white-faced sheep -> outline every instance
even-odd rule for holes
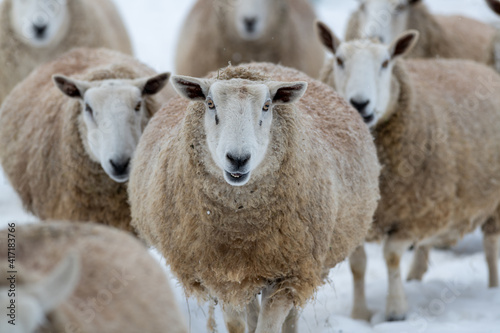
[[[176,70],[178,74],[197,76],[204,76],[210,72],[226,66],[230,62],[234,65],[253,61],[278,63],[301,70],[316,79],[324,62],[324,51],[315,37],[314,28],[315,14],[308,0],[198,0],[185,21],[178,43],[176,59]]]
[[[163,94],[153,95],[159,92],[167,82],[169,74],[157,74],[151,69],[130,56],[104,49],[90,49],[83,48],[73,50],[54,61],[41,66],[15,88],[4,102],[0,111],[0,160],[10,182],[21,198],[26,209],[42,219],[78,220],[99,222],[130,230],[130,211],[127,199],[126,183],[130,169],[129,163],[143,130],[152,116],[167,99]]]
[[[383,43],[388,43],[408,29],[414,29],[420,32],[419,42],[407,56],[414,58],[456,58],[473,60],[483,63],[488,63],[491,57],[491,43],[495,35],[495,29],[490,25],[462,16],[439,16],[431,14],[422,0],[361,0],[358,10],[352,14],[346,33],[346,40],[352,40],[362,38],[377,38]]]
[[[230,332],[245,332],[243,307],[249,305],[249,332],[278,332],[289,311],[292,319],[286,321],[284,332],[293,331],[295,307],[303,306],[322,282],[325,272],[350,254],[361,242],[371,222],[378,198],[379,165],[370,133],[357,114],[327,86],[296,70],[268,63],[255,64],[226,68],[207,79],[177,76],[171,82],[184,98],[172,99],[156,114],[142,137],[134,158],[129,191],[134,226],[140,235],[164,254],[173,271],[183,284],[187,293],[206,300],[209,294],[222,302],[227,326]],[[262,291],[262,308],[259,315],[256,295]]]
[[[111,0],[66,0],[62,1],[52,0],[5,0],[0,5],[0,61],[2,74],[0,80],[0,104],[15,85],[23,79],[34,69],[39,65],[52,60],[75,47],[104,47],[132,54],[132,49],[127,32],[117,10]]]
[[[12,267],[7,267],[7,249],[11,239],[8,230],[0,231],[0,245],[4,250],[0,255],[0,306],[5,310],[14,303],[14,316],[2,318],[0,325],[0,332],[23,333],[45,332],[56,333],[72,332],[89,333],[103,332],[110,333],[135,333],[139,332],[158,333],[188,333],[165,273],[158,262],[150,255],[144,245],[128,234],[118,230],[98,225],[61,222],[50,222],[41,224],[18,226],[10,233],[16,237],[15,245],[10,251],[16,255]],[[13,284],[15,296],[7,292]]]
[[[403,319],[408,308],[400,275],[399,263],[401,255],[412,244],[428,246],[450,242],[482,225],[485,236],[485,250],[490,274],[489,285],[498,286],[498,239],[500,235],[500,129],[500,78],[494,70],[481,64],[467,60],[400,60],[417,41],[418,31],[405,32],[389,46],[364,40],[341,43],[324,24],[318,23],[320,37],[334,56],[323,72],[323,80],[333,87],[358,110],[365,121],[372,129],[380,161],[383,166],[380,181],[381,198],[368,241],[385,239],[384,254],[388,270],[389,282],[386,317],[393,320]],[[366,309],[364,300],[354,308]],[[364,249],[357,252],[362,258]],[[361,289],[356,293],[365,294]]]

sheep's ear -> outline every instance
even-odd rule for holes
[[[80,279],[80,257],[75,253],[71,253],[64,259],[63,259],[51,273],[40,281],[32,285],[27,288],[27,293],[39,300],[44,313],[48,313],[52,311],[67,299],[68,299],[75,289]]]
[[[413,5],[418,3],[422,1],[420,0],[409,0],[408,3],[409,5]]]
[[[419,32],[415,30],[409,30],[404,32],[399,36],[395,39],[389,47],[389,52],[391,55],[392,59],[402,56],[406,54],[411,51],[416,44],[418,40],[419,36]]]
[[[341,44],[340,40],[331,30],[326,24],[318,20],[317,20],[315,25],[317,33],[321,42],[332,54],[336,54],[337,49],[340,44]]]
[[[211,85],[211,80],[201,79],[187,76],[173,75],[171,80],[174,87],[178,94],[183,97],[189,100],[196,101],[205,101],[208,94],[209,89]]]
[[[73,98],[80,98],[82,99],[86,91],[91,85],[87,82],[76,80],[69,78],[63,75],[53,75],[52,78],[55,85],[66,95]]]
[[[303,96],[307,89],[308,83],[299,81],[297,82],[274,82],[268,83],[269,88],[272,101],[273,104],[290,104],[295,102]]]
[[[142,91],[142,95],[154,95],[161,91],[167,84],[171,74],[167,72],[147,78],[137,80],[136,83],[137,87]]]

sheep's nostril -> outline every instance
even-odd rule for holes
[[[247,165],[251,157],[251,155],[235,156],[229,153],[226,156],[228,160],[233,166],[236,170],[238,170]]]
[[[247,31],[251,33],[252,32],[254,32],[257,21],[257,18],[253,17],[249,18],[250,17],[245,17],[243,21],[244,21],[245,25]]]
[[[118,175],[122,175],[126,173],[129,165],[130,163],[130,158],[122,160],[118,161],[112,160],[109,161],[111,165],[113,168],[115,174]]]
[[[360,113],[363,113],[370,102],[370,100],[365,100],[361,101],[359,100],[351,99],[350,102],[353,107]]]
[[[38,37],[42,37],[47,29],[47,25],[34,25],[33,28],[36,36]]]

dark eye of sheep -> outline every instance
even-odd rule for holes
[[[345,67],[344,66],[344,61],[340,58],[338,57],[336,58],[338,66],[341,68]]]
[[[389,60],[385,60],[382,65],[382,69],[383,67],[384,69],[388,67],[389,65]]]
[[[85,107],[85,111],[89,113],[91,115],[93,115],[93,109],[88,105],[90,104],[86,104]]]
[[[267,101],[264,105],[262,110],[265,112],[269,111],[269,110],[271,106],[271,102],[269,101]]]
[[[138,112],[140,111],[142,106],[142,102],[138,102],[135,108],[135,111]]]
[[[212,99],[208,99],[206,103],[207,103],[208,108],[212,110],[215,109],[215,105]]]

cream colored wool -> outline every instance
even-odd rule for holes
[[[406,30],[413,29],[419,31],[420,35],[419,41],[411,52],[405,57],[414,58],[445,58],[468,59],[483,63],[489,63],[491,56],[491,44],[495,34],[495,29],[491,26],[473,19],[461,16],[440,16],[431,14],[428,10],[425,4],[421,2],[410,6],[408,16],[408,23]],[[346,32],[345,40],[352,40],[362,38],[361,31],[359,31],[359,8],[350,18]]]
[[[209,295],[234,306],[245,306],[266,286],[277,285],[279,290],[286,290],[297,306],[303,305],[322,282],[327,270],[346,258],[364,239],[377,203],[379,166],[369,131],[355,111],[325,85],[293,69],[267,63],[256,63],[227,68],[210,76],[223,80],[240,78],[252,81],[306,81],[309,89],[297,103],[285,106],[275,106],[269,148],[264,162],[254,171],[248,184],[242,187],[231,187],[217,170],[207,147],[204,126],[205,104],[198,102],[191,103],[181,98],[172,99],[153,118],[142,137],[134,158],[129,190],[134,226],[139,234],[162,253],[188,294],[206,300]]]
[[[56,219],[77,221],[95,221],[132,231],[130,224],[130,210],[127,200],[126,184],[117,183],[108,176],[99,164],[91,160],[84,143],[86,139],[86,127],[83,121],[80,102],[63,95],[50,78],[56,73],[82,80],[94,81],[108,79],[132,79],[155,75],[153,70],[130,56],[104,49],[92,49],[80,48],[72,51],[52,62],[40,67],[14,89],[0,109],[0,159],[3,168],[11,184],[19,195],[26,209],[41,219]],[[151,117],[168,98],[161,92],[154,96],[145,97],[148,112]]]
[[[75,47],[106,47],[132,55],[132,49],[128,34],[116,8],[111,0],[68,0],[68,8],[71,19],[69,31],[60,43],[50,47],[34,48],[24,43],[21,39],[13,30],[9,13],[13,0],[4,0],[0,5],[0,62],[1,66],[0,87],[0,105],[17,83],[23,80],[33,70],[39,65],[52,60]]]
[[[279,17],[275,17],[273,23],[260,39],[253,41],[244,41],[228,23],[232,18],[230,10],[231,4],[226,0],[198,0],[186,19],[178,40],[176,60],[176,70],[178,74],[200,77],[225,66],[230,62],[234,65],[253,61],[278,63],[287,66],[293,67],[306,73],[312,77],[316,78],[324,62],[324,51],[315,34],[314,28],[315,14],[308,0],[274,0],[275,6],[281,7],[281,13]]]
[[[46,276],[71,252],[77,254],[81,261],[80,279],[72,295],[47,316],[47,321],[37,332],[58,333],[69,332],[92,333],[100,332],[113,333],[135,333],[139,332],[158,333],[186,333],[187,329],[174,297],[165,273],[155,259],[151,257],[144,245],[126,233],[100,225],[63,222],[49,222],[44,224],[16,226],[16,248],[17,286],[18,290],[37,281]],[[0,231],[0,247],[7,249],[7,230]],[[7,286],[6,274],[7,270],[0,270],[0,288]],[[7,262],[7,251],[1,251],[0,258],[2,265]],[[18,317],[26,315],[18,312]]]

